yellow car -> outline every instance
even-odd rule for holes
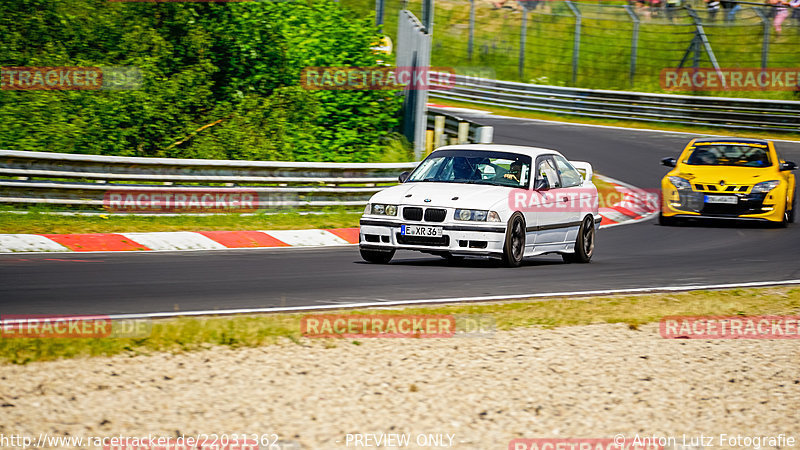
[[[795,176],[791,171],[798,167],[794,162],[783,161],[776,151],[772,141],[734,138],[712,138],[708,139],[692,139],[678,158],[663,158],[662,165],[674,168],[661,180],[662,204],[659,224],[669,225],[685,218],[706,218],[768,221],[785,226],[795,219]]]

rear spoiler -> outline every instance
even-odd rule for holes
[[[582,175],[585,182],[591,181],[593,176],[593,169],[591,164],[587,162],[579,161],[569,161]]]

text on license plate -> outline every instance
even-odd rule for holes
[[[738,197],[734,196],[706,195],[705,198],[705,203],[712,203],[733,204],[738,204]]]
[[[401,225],[401,235],[408,236],[418,236],[439,237],[443,237],[443,228],[441,227],[424,226],[410,225]]]

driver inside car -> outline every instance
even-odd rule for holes
[[[520,181],[521,173],[523,165],[520,161],[515,161],[511,163],[511,164],[508,172],[503,175],[503,178],[509,179],[517,182],[518,184]]]

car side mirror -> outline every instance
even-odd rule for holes
[[[677,162],[676,158],[668,157],[669,158],[664,158],[661,160],[661,164],[668,167],[676,167]]]
[[[533,189],[537,191],[541,190],[545,190],[549,189],[549,185],[546,179],[541,178],[537,178],[534,182],[534,184]]]
[[[404,183],[408,178],[410,176],[410,172],[408,171],[404,171],[399,175],[398,179],[400,183]]]
[[[787,161],[780,164],[780,171],[788,171],[795,170],[797,169],[797,165],[795,162]]]

